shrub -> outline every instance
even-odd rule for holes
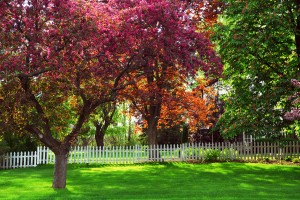
[[[292,157],[289,156],[285,158],[285,161],[290,162],[292,161]]]
[[[232,148],[226,148],[222,150],[221,153],[221,154],[225,161],[226,160],[233,160],[235,155],[235,157],[238,157],[238,151]]]
[[[293,158],[292,161],[294,163],[300,163],[300,158]]]
[[[205,152],[206,151],[202,148],[193,148],[195,149],[191,148],[185,148],[184,155],[187,156],[194,156],[199,159],[200,157],[201,159],[201,154],[202,156]]]
[[[205,149],[204,156],[204,160],[210,162],[218,160],[219,156],[220,158],[221,151],[217,149],[207,149],[206,151]]]
[[[270,158],[268,157],[263,157],[263,161],[266,162],[270,162]]]

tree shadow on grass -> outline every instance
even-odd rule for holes
[[[30,178],[37,178],[46,185],[42,186],[35,184],[36,190],[48,188],[44,194],[40,194],[30,199],[137,199],[290,199],[299,199],[300,191],[300,168],[285,166],[239,163],[217,163],[199,164],[177,163],[148,163],[146,164],[122,165],[69,165],[67,175],[67,188],[64,190],[53,190],[51,187],[53,168],[45,166],[40,168],[36,168],[37,171],[27,176],[36,176]],[[15,185],[15,189],[25,187],[21,184]],[[24,193],[22,200],[31,195]],[[45,181],[44,176],[52,176]]]
[[[109,199],[113,198],[118,199],[142,199],[187,198],[191,198],[199,197],[211,199],[220,198],[229,199],[233,198],[268,199],[283,199],[286,197],[293,199],[299,195],[300,175],[300,168],[281,166],[263,165],[239,163],[219,163],[199,164],[193,165],[185,163],[144,163],[133,165],[97,165],[93,166],[81,165],[75,165],[69,166],[67,187],[71,188],[67,192],[59,191],[51,196],[56,197],[71,197],[75,199],[86,198],[84,199],[98,197],[102,199]]]
[[[87,198],[92,198],[96,196],[102,199],[174,199],[178,198],[193,199],[224,199],[244,198],[245,199],[285,199],[286,196],[290,199],[298,199],[297,195],[299,195],[298,186],[300,183],[300,176],[290,177],[296,170],[291,171],[274,167],[268,168],[237,163],[217,163],[196,165],[177,163],[165,163],[161,164],[153,163],[148,164],[133,165],[133,167],[123,166],[109,166],[97,168],[83,168],[74,176],[70,175],[68,179],[68,187],[73,191],[83,194]]]

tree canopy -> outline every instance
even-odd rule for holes
[[[225,65],[224,70],[224,83],[229,85],[229,90],[224,99],[225,103],[225,112],[218,123],[223,135],[230,138],[241,133],[269,136],[274,136],[279,135],[288,128],[289,124],[283,117],[284,113],[289,109],[290,104],[286,98],[293,93],[293,88],[289,81],[293,78],[299,77],[299,50],[300,46],[299,39],[300,18],[299,1],[273,0],[258,1],[260,0],[248,1],[225,0],[225,10],[220,18],[220,23],[216,26],[214,38],[218,45],[218,50]]]
[[[159,92],[163,91],[167,82],[166,71],[170,69],[185,76],[192,76],[199,70],[203,70],[206,76],[218,76],[222,70],[222,65],[206,35],[198,30],[185,11],[186,4],[178,0],[149,0],[145,1],[133,0],[120,1],[116,0],[106,1],[58,0],[2,0],[0,4],[0,42],[1,46],[0,55],[1,124],[12,127],[16,127],[22,131],[26,131],[37,138],[54,152],[56,157],[53,184],[53,188],[64,188],[66,184],[66,168],[68,153],[79,135],[83,134],[82,128],[91,116],[96,112],[98,107],[115,100],[118,95],[125,95],[121,91],[130,86],[143,83],[150,91],[147,98],[159,103],[162,99]],[[157,113],[151,116],[156,121]]]

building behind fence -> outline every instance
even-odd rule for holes
[[[299,157],[300,153],[300,142],[290,142],[284,145],[277,143],[271,143],[261,142],[247,144],[240,142],[242,143],[210,143],[166,145],[142,146],[138,145],[134,146],[104,147],[86,146],[88,147],[73,147],[69,154],[68,163],[73,163],[80,164],[87,163],[94,164],[120,164],[139,163],[151,161],[161,162],[166,161],[179,161],[200,160],[204,160],[213,155],[217,160],[254,160],[266,158],[273,159],[284,159],[287,157]],[[0,168],[4,169],[26,167],[35,167],[40,164],[54,164],[55,160],[55,155],[48,147],[38,147],[36,152],[13,152],[7,153],[0,157]]]

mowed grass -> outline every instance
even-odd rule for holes
[[[119,165],[85,166],[86,165],[68,165],[67,186],[66,190],[54,190],[51,186],[53,170],[53,165],[40,166],[35,168],[31,168],[7,170],[0,170],[0,199],[100,199],[200,199],[268,199],[272,200],[277,199],[300,199],[300,166],[290,166],[244,163],[223,163],[201,164],[177,163],[155,163],[153,164]]]

